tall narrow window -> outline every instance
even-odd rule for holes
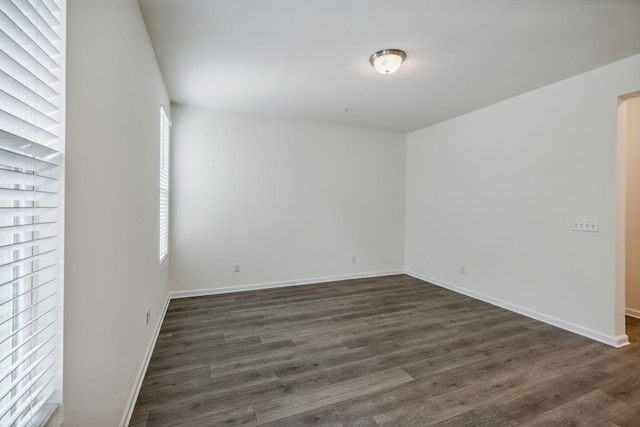
[[[61,220],[63,205],[64,152],[65,50],[65,0],[1,0],[0,6],[0,426],[40,425],[60,401],[61,381],[61,309],[63,230]]]
[[[163,106],[161,107],[160,116],[160,159],[159,194],[160,206],[159,210],[160,214],[159,219],[159,258],[161,263],[164,261],[168,253],[169,203],[169,182],[170,128],[171,125]]]

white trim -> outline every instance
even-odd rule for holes
[[[152,338],[149,343],[143,362],[137,376],[137,378],[129,398],[122,418],[120,423],[120,427],[125,427],[129,424],[144,378],[158,337],[171,299],[168,294],[162,311],[158,317],[157,323]]]
[[[638,319],[640,319],[640,310],[630,309],[632,308],[626,308],[625,311],[625,315],[631,317]]]
[[[617,348],[630,344],[627,335],[612,336],[603,334],[594,330],[587,328],[532,310],[474,291],[431,277],[412,271],[406,271],[405,274],[453,291],[523,315],[549,324],[560,328],[598,341]]]
[[[172,299],[211,295],[238,292],[242,292],[256,290],[305,285],[332,282],[343,280],[360,279],[393,275],[406,273],[401,269],[390,270],[367,273],[362,273],[312,278],[272,282],[250,284],[202,289],[185,291],[174,291],[169,293],[169,297]]]

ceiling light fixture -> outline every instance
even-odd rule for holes
[[[402,63],[406,58],[406,54],[404,51],[397,49],[384,49],[375,53],[370,57],[369,61],[378,73],[388,75],[397,71]]]

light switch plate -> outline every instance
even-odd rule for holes
[[[572,222],[572,230],[575,231],[598,232],[599,228],[598,220],[584,219],[573,219]]]

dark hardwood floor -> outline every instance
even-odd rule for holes
[[[129,426],[396,426],[400,425],[497,426],[640,426],[640,320],[627,318],[627,332],[633,344],[620,350],[404,275],[174,300],[170,304]]]

